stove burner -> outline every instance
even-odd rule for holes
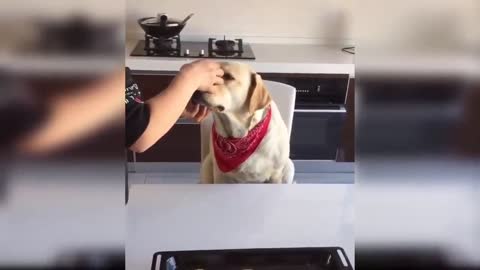
[[[151,36],[146,34],[145,37],[145,43],[144,50],[148,56],[156,56],[154,55],[163,56],[180,56],[181,48],[180,37],[178,36],[173,37],[164,39]]]
[[[154,43],[157,49],[172,49],[174,42],[174,40],[172,39],[153,39],[153,43]]]
[[[233,51],[235,46],[236,42],[232,40],[217,40],[216,39],[215,44],[218,49],[218,50],[225,51]]]
[[[229,56],[234,56],[239,55],[237,56],[241,57],[244,51],[243,50],[243,39],[227,40],[225,38],[222,40],[217,40],[213,38],[209,38],[209,44],[208,42],[209,50],[209,55],[211,56],[215,56],[215,55],[228,57]],[[215,44],[215,49],[213,45],[213,44]]]

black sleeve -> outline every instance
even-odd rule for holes
[[[130,69],[127,67],[125,70],[126,74],[125,79],[126,84],[125,89],[126,118],[125,131],[126,129],[126,147],[132,146],[143,133],[148,125],[150,116],[150,111],[148,105],[144,104],[142,99],[141,92],[138,86],[132,78]]]

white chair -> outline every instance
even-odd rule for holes
[[[296,93],[296,89],[292,86],[282,83],[271,81],[263,81],[265,86],[268,90],[272,98],[275,102],[286,125],[288,131],[289,139],[291,134],[295,101]],[[210,138],[210,134],[213,122],[212,116],[210,116],[202,121],[200,126],[201,130],[201,158],[202,162],[207,155],[209,151]]]

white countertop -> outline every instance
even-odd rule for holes
[[[341,184],[309,185],[303,185],[132,185],[127,210],[126,269],[150,269],[152,256],[156,251],[262,248],[339,246],[344,248],[350,261],[354,265],[353,189],[353,185]]]
[[[341,47],[326,46],[310,44],[294,44],[290,45],[284,44],[264,44],[250,43],[256,58],[255,60],[235,60],[249,63],[255,71],[266,73],[309,73],[332,74],[349,74],[354,78],[354,56],[341,50]],[[178,71],[183,64],[196,60],[198,58],[176,58],[154,57],[146,57],[130,56],[130,53],[136,45],[139,40],[128,40],[126,43],[126,55],[125,64],[133,70],[158,71]]]

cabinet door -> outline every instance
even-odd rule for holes
[[[164,137],[163,137],[149,149],[143,153],[136,155],[136,162],[200,162],[200,126],[197,124],[186,124],[175,124]],[[146,100],[156,95],[166,88],[174,77],[174,74],[146,75],[134,74],[133,77],[141,90],[144,98]],[[132,154],[128,153],[128,161],[133,161]]]

